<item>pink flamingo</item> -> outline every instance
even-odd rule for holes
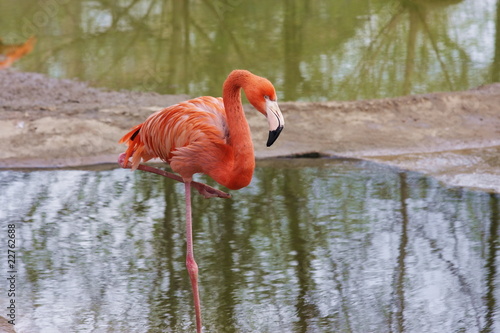
[[[192,181],[193,175],[197,173],[206,174],[225,187],[235,190],[245,187],[250,183],[255,166],[254,152],[249,125],[245,117],[241,99],[241,89],[243,89],[250,103],[267,118],[269,128],[268,147],[272,145],[278,137],[284,126],[284,119],[277,103],[277,97],[274,87],[267,79],[255,75],[245,70],[233,70],[223,84],[223,98],[206,96],[193,99],[168,107],[149,116],[146,121],[132,128],[119,142],[128,144],[126,152],[121,154],[118,161],[123,168],[138,169],[159,174],[184,183],[185,187],[186,221],[186,237],[187,247],[186,264],[192,287],[196,319],[197,333],[202,331],[201,311],[198,287],[198,267],[194,257],[192,236],[191,199],[190,188],[194,187],[205,197],[219,197],[228,198],[229,195],[210,186]],[[148,161],[153,158],[159,158],[170,165],[171,169],[180,176],[139,163]]]

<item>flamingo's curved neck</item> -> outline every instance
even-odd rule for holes
[[[246,71],[241,70],[237,71],[233,71],[226,80],[223,87],[223,99],[225,108],[226,116],[230,134],[229,143],[233,147],[245,150],[250,150],[253,158],[253,145],[247,145],[252,143],[251,138],[250,129],[245,116],[241,100],[241,88],[245,89],[245,88],[250,82],[252,74]]]
[[[232,165],[227,165],[225,171],[228,172],[229,184],[222,184],[230,188],[236,189],[246,186],[250,183],[255,165],[254,150],[249,126],[245,116],[241,100],[241,89],[245,89],[250,83],[253,76],[250,72],[242,70],[236,70],[230,74],[224,83],[223,90],[223,100],[225,108],[227,123],[229,132],[228,145],[232,147],[233,161]]]

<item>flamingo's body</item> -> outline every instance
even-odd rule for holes
[[[250,103],[268,119],[270,131],[267,145],[269,146],[277,139],[284,125],[283,117],[276,101],[277,99],[274,87],[268,80],[243,70],[236,70],[230,73],[223,86],[223,98],[204,96],[174,105],[153,114],[143,123],[136,126],[120,140],[120,143],[128,143],[128,148],[124,154],[120,155],[119,163],[123,166],[158,173],[185,183],[186,197],[187,266],[193,289],[197,326],[197,331],[201,333],[201,313],[199,301],[197,279],[198,269],[193,257],[190,189],[192,183],[204,197],[218,196],[225,197],[222,193],[203,184],[192,182],[192,178],[195,173],[202,173],[206,174],[222,185],[230,189],[239,189],[246,186],[250,183],[255,166],[253,146],[249,126],[246,120],[241,102],[240,89],[244,90]],[[173,171],[179,174],[182,178],[139,164],[154,158],[159,158],[170,165]]]

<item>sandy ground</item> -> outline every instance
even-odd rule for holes
[[[280,103],[286,122],[282,135],[272,148],[266,148],[267,123],[260,114],[246,107],[247,115],[252,130],[257,159],[284,156],[298,156],[311,153],[327,156],[367,159],[431,175],[449,184],[500,192],[500,84],[494,84],[463,92],[438,93],[389,99],[343,102],[305,103],[284,102]],[[0,168],[65,167],[115,162],[118,154],[125,149],[116,142],[128,128],[144,120],[150,113],[185,99],[189,96],[174,96],[124,91],[118,92],[92,88],[82,82],[54,79],[37,73],[22,73],[11,70],[1,70],[0,75],[0,135],[3,145],[0,154]]]

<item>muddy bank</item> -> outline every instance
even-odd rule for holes
[[[287,124],[280,138],[272,148],[266,148],[267,124],[261,115],[246,107],[248,120],[252,129],[257,158],[297,155],[314,152],[322,155],[368,159],[430,174],[450,184],[500,191],[500,83],[462,92],[441,93],[376,100],[345,102],[305,103],[280,103]],[[62,167],[116,162],[116,156],[125,149],[116,142],[128,128],[142,121],[152,112],[188,98],[187,96],[168,96],[151,93],[109,91],[93,88],[82,82],[49,78],[40,74],[2,70],[0,74],[0,135],[3,145],[0,155],[0,168],[32,167]]]

